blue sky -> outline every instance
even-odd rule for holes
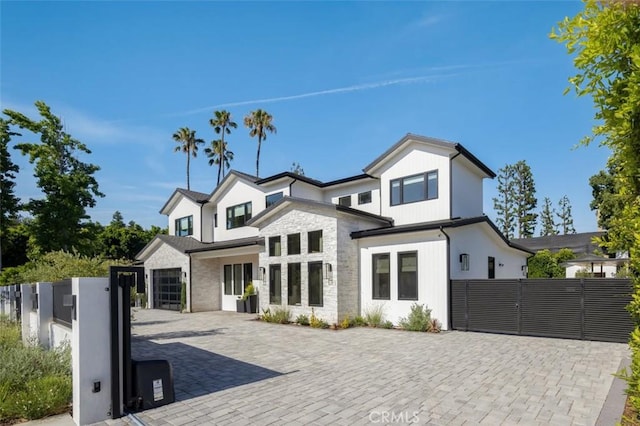
[[[594,109],[589,99],[578,99],[573,93],[563,96],[568,77],[576,72],[563,46],[547,38],[552,27],[566,16],[574,16],[583,6],[576,2],[17,2],[0,2],[1,26],[0,100],[3,108],[11,108],[35,117],[33,102],[42,99],[64,120],[68,132],[88,145],[93,153],[88,159],[102,168],[97,177],[105,196],[90,213],[93,219],[107,224],[115,210],[145,226],[166,226],[166,218],[157,212],[177,186],[186,187],[186,155],[174,153],[172,135],[179,127],[188,126],[208,142],[216,138],[208,122],[214,110],[225,106],[240,126],[226,139],[235,155],[232,168],[254,174],[256,145],[241,120],[250,111],[261,107],[272,114],[278,131],[264,142],[260,162],[261,177],[291,169],[292,162],[300,162],[307,176],[326,181],[354,175],[408,132],[459,142],[494,170],[523,159],[532,167],[540,206],[545,195],[555,203],[565,194],[570,197],[577,232],[596,230],[595,214],[589,209],[592,194],[587,179],[605,166],[609,151],[597,146],[574,149],[579,140],[591,130]],[[209,166],[202,150],[191,166],[191,188],[205,193],[214,189],[217,169]],[[14,159],[23,167],[16,191],[22,198],[39,196],[27,162],[15,151]],[[495,220],[491,199],[495,194],[496,180],[485,181],[484,211]]]

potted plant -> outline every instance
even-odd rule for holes
[[[257,313],[258,306],[257,299],[257,295],[254,287],[251,281],[245,288],[244,294],[243,294],[242,298],[244,302],[245,306],[244,308],[246,313]]]
[[[246,303],[244,296],[238,296],[236,302],[236,309],[237,313],[245,313],[246,311],[246,307],[245,309]]]

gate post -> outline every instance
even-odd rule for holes
[[[53,290],[52,283],[48,282],[37,282],[36,287],[38,304],[37,309],[37,332],[38,344],[46,348],[50,348],[49,339],[50,329],[53,318]]]

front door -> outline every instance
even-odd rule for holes
[[[252,282],[253,276],[253,264],[248,262],[246,263],[237,263],[223,264],[222,309],[226,311],[236,311],[236,302],[238,298],[241,298],[248,283]]]

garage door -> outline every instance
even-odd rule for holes
[[[158,269],[153,271],[153,282],[154,296],[153,307],[159,309],[176,310],[180,310],[181,280],[182,272],[180,268],[174,268],[170,269]]]

